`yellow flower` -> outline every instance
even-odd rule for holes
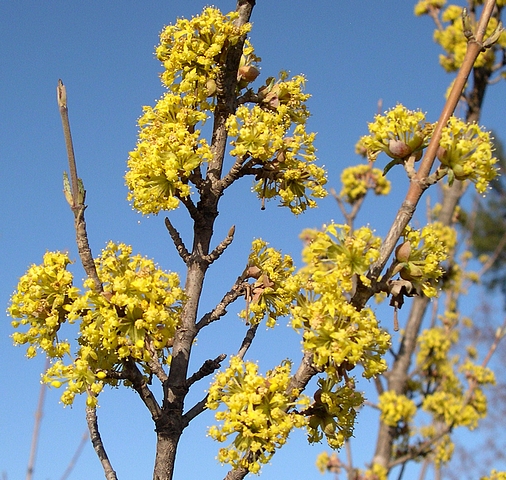
[[[455,117],[451,117],[447,125],[443,130],[438,153],[438,157],[442,164],[450,170],[450,182],[455,178],[459,180],[471,180],[475,185],[476,190],[480,193],[484,193],[488,186],[489,182],[497,176],[498,170],[495,166],[497,159],[492,156],[492,146],[489,133],[484,131],[476,124],[468,124]]]
[[[16,292],[11,296],[8,313],[14,320],[11,325],[16,329],[27,325],[26,332],[15,332],[12,337],[15,344],[28,344],[27,357],[35,357],[38,348],[42,348],[49,357],[61,357],[70,352],[70,345],[65,341],[60,341],[57,336],[57,332],[66,321],[68,313],[78,296],[78,289],[73,286],[73,274],[66,268],[71,262],[66,254],[59,252],[48,252],[43,256],[43,265],[32,265],[24,276],[19,281]]]
[[[287,396],[286,391],[290,378],[290,362],[284,362],[264,376],[258,375],[258,366],[250,362],[244,362],[238,357],[232,357],[228,368],[223,372],[217,374],[209,392],[207,403],[208,408],[217,410],[221,404],[226,408],[216,413],[216,419],[222,421],[222,425],[209,428],[208,435],[221,443],[231,435],[235,438],[228,447],[220,449],[218,459],[223,463],[227,463],[234,467],[244,467],[255,474],[260,470],[260,465],[268,462],[277,449],[285,443],[291,430],[305,425],[307,419],[295,411],[288,411],[297,404],[307,404],[307,399],[302,396],[295,403]]]
[[[374,122],[368,124],[370,135],[361,138],[360,143],[367,151],[367,156],[373,162],[381,151],[400,163],[413,155],[418,159],[421,157],[422,150],[428,145],[433,128],[431,124],[426,123],[424,113],[420,111],[411,111],[399,103],[397,106],[388,111],[383,115],[376,115]]]
[[[373,190],[376,195],[386,195],[390,192],[391,186],[390,181],[386,179],[381,170],[365,164],[344,168],[341,174],[341,181],[343,185],[342,189],[340,193],[340,197],[345,199],[351,206],[365,196],[368,190]]]
[[[397,426],[399,422],[409,423],[415,414],[416,414],[417,408],[413,400],[409,399],[404,395],[399,395],[392,391],[384,391],[379,397],[379,401],[378,406],[381,412],[381,421],[390,426],[395,427]]]
[[[414,6],[414,13],[418,16],[429,13],[431,9],[440,9],[446,4],[446,0],[421,0]]]

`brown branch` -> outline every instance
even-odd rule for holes
[[[150,412],[152,417],[155,421],[162,416],[162,410],[155,397],[149,388],[146,380],[139,370],[133,359],[127,358],[123,363],[124,367],[124,371],[128,379],[132,384],[132,386],[136,391]]]
[[[175,246],[177,251],[185,264],[188,262],[190,255],[182,239],[181,238],[179,233],[175,227],[173,226],[168,217],[165,217],[165,225],[168,231]]]
[[[207,261],[209,265],[218,259],[226,249],[232,242],[234,237],[235,230],[235,226],[232,226],[224,240],[208,255],[204,256],[203,260]]]
[[[395,247],[400,236],[411,219],[422,195],[428,186],[426,181],[429,176],[436,157],[443,128],[447,125],[448,120],[453,113],[460,99],[470,73],[477,58],[483,47],[484,34],[496,0],[488,0],[484,6],[475,37],[468,42],[465,56],[446,102],[441,113],[424,156],[421,162],[417,173],[411,181],[407,194],[385,239],[381,246],[379,259],[371,267],[368,276],[372,281],[376,281],[386,264]],[[362,308],[371,296],[367,288],[360,288],[352,300],[354,306]]]
[[[257,323],[252,325],[251,325],[247,331],[240,348],[237,354],[238,357],[242,359],[244,358],[244,356],[250,347],[255,337],[259,324]]]
[[[80,199],[79,190],[79,183],[71,133],[68,113],[66,89],[60,78],[57,88],[57,100],[61,118],[69,165],[71,186],[72,202],[71,208],[74,215],[74,223],[76,234],[76,241],[81,262],[88,277],[94,282],[95,290],[100,293],[103,291],[102,284],[98,276],[97,270],[89,244],[84,215],[84,211],[86,207],[84,204],[84,191]]]
[[[196,325],[198,331],[211,323],[219,319],[224,316],[227,312],[227,307],[236,300],[244,295],[245,291],[245,282],[243,277],[241,275],[236,281],[232,288],[226,293],[220,302],[212,311],[205,314],[199,321]]]
[[[221,354],[213,360],[209,359],[205,361],[198,371],[188,378],[187,383],[188,388],[194,383],[212,374],[221,367],[221,364],[226,357],[226,354]]]
[[[113,469],[103,445],[103,444],[98,427],[98,420],[95,408],[90,407],[86,407],[86,419],[88,426],[91,441],[97,455],[101,463],[107,480],[117,480],[116,472]]]

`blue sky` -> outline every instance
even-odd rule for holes
[[[163,91],[158,76],[162,68],[152,54],[162,27],[178,18],[199,13],[206,2],[131,1],[77,2],[19,0],[0,4],[0,111],[3,119],[0,138],[3,185],[0,191],[0,240],[2,275],[0,279],[0,305],[6,306],[18,279],[31,263],[39,263],[45,250],[66,250],[77,260],[72,215],[62,194],[62,171],[67,168],[65,150],[55,91],[59,77],[65,82],[78,169],[87,191],[87,222],[92,250],[97,254],[108,240],[123,241],[171,271],[180,271],[182,266],[163,224],[163,215],[146,219],[130,209],[123,180],[128,152],[134,148],[141,105],[153,104]],[[318,133],[316,144],[320,161],[329,171],[329,185],[338,190],[341,169],[358,161],[353,148],[377,110],[378,99],[386,110],[398,102],[427,112],[429,120],[435,121],[444,102],[443,95],[451,79],[438,65],[439,47],[432,42],[433,25],[429,19],[413,17],[414,2],[403,0],[363,0],[356,2],[281,0],[259,0],[253,12],[251,40],[262,60],[260,82],[282,70],[306,75],[312,115],[308,128]],[[300,264],[300,230],[343,219],[331,197],[322,201],[319,208],[296,218],[270,201],[262,212],[247,180],[233,187],[224,198],[216,228],[216,242],[220,241],[233,223],[236,227],[236,239],[219,264],[212,268],[202,304],[203,313],[220,299],[242,270],[252,237],[261,237],[290,255]],[[27,361],[22,348],[12,347],[10,321],[5,314],[0,324],[0,445],[0,470],[11,480],[25,476],[43,358]],[[99,419],[106,447],[121,480],[151,478],[155,438],[150,417],[132,390],[107,390],[100,397]],[[86,427],[82,401],[65,410],[58,402],[60,391],[48,390],[34,479],[55,480],[61,477]],[[213,423],[211,414],[203,414],[185,433],[178,456],[176,479],[223,478],[226,472],[214,459],[218,446],[204,437],[205,427]],[[315,456],[324,447],[302,448],[304,433],[294,435],[288,448],[280,452],[263,472],[263,479],[296,479],[320,477],[314,467]],[[236,351],[244,331],[233,311],[222,323],[205,330],[195,347],[195,369],[203,359]],[[298,358],[299,338],[282,324],[273,333],[262,330],[248,357],[259,358],[261,368],[269,369],[285,357]],[[382,235],[394,216],[407,183],[401,173],[393,171],[391,177],[398,192],[388,200],[372,199],[359,218],[359,222],[368,223]],[[504,114],[506,93],[503,81],[488,93],[481,123],[505,137]],[[87,445],[71,477],[76,480],[104,477],[91,445]],[[371,459],[373,417],[363,411],[356,434],[365,432],[366,444],[361,443],[357,463]],[[191,227],[182,210],[169,215],[184,237],[189,239]],[[217,0],[213,4],[227,12],[236,8],[234,0]],[[203,380],[188,402],[200,400],[209,381]],[[392,317],[388,314],[383,321],[388,325]],[[76,265],[76,278],[83,275]]]

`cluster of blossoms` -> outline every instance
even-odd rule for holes
[[[182,19],[169,26],[162,32],[156,54],[166,69],[160,77],[168,90],[154,107],[144,107],[144,113],[139,122],[140,130],[138,143],[135,150],[130,152],[126,180],[129,191],[128,199],[133,202],[133,207],[145,215],[176,208],[181,200],[191,195],[190,183],[201,178],[200,166],[212,159],[212,149],[196,127],[205,122],[214,109],[214,99],[222,87],[222,77],[228,49],[239,42],[250,29],[251,25],[235,26],[236,13],[222,14],[217,9],[209,7],[191,20]],[[239,101],[239,107],[227,118],[226,127],[233,148],[230,153],[240,165],[249,159],[247,174],[257,174],[254,190],[262,200],[277,197],[296,214],[316,205],[315,199],[325,197],[325,170],[315,165],[314,133],[306,133],[305,124],[309,114],[305,104],[310,95],[303,93],[304,79],[301,75],[288,80],[286,72],[282,72],[279,80],[270,77],[257,93]],[[249,41],[245,41],[237,78],[237,94],[255,80],[259,73],[256,63],[260,61]],[[245,104],[246,100],[255,103],[250,107]]]
[[[486,477],[483,477],[479,480],[506,480],[506,472],[502,471],[500,472],[496,470],[492,470],[490,476]]]
[[[453,72],[459,69],[462,64],[467,48],[467,39],[464,33],[462,18],[462,6],[450,5],[442,12],[441,21],[449,23],[445,28],[436,30],[434,34],[434,40],[443,48],[446,53],[440,55],[440,65],[448,72]],[[445,5],[446,1],[436,0],[421,0],[415,7],[415,15],[431,14],[431,9],[440,9]],[[474,65],[476,68],[483,67],[491,68],[495,60],[495,53],[493,49],[486,49],[481,52]],[[497,18],[491,17],[489,21],[485,35],[485,38],[491,36],[498,26]],[[506,36],[504,32],[498,38],[498,45],[503,48],[506,46]],[[476,22],[469,18],[469,25],[472,31],[476,31]],[[496,0],[497,6],[504,6],[506,3],[504,0]],[[479,1],[474,1],[477,5],[484,2]]]
[[[354,382],[350,379],[347,385],[339,386],[335,378],[329,377],[325,380],[319,379],[318,382],[319,388],[314,395],[315,401],[304,413],[310,415],[307,427],[308,431],[308,440],[313,443],[320,442],[325,437],[329,446],[335,449],[341,448],[346,440],[352,436],[354,428],[357,410],[363,403],[364,399],[363,395],[355,390]]]
[[[66,255],[58,253],[49,253],[44,256],[44,265],[31,267],[26,275],[20,279],[17,291],[12,297],[9,311],[15,328],[28,324],[31,326],[26,333],[14,332],[13,341],[19,344],[29,343],[28,356],[34,356],[37,347],[43,349],[49,357],[58,359],[44,375],[44,381],[58,387],[65,383],[67,388],[62,397],[63,404],[71,404],[76,393],[87,393],[89,405],[96,405],[96,396],[102,388],[103,383],[117,384],[117,376],[108,377],[107,372],[120,369],[123,361],[129,357],[142,364],[148,362],[154,354],[168,359],[170,346],[177,325],[184,296],[177,274],[168,274],[157,268],[153,261],[132,253],[131,247],[110,242],[96,261],[97,273],[103,285],[103,292],[97,292],[92,281],[88,279],[84,283],[85,291],[81,295],[72,284],[72,274],[65,269],[70,262]],[[70,344],[58,341],[57,332],[65,321],[73,323],[79,320],[79,349],[69,365],[63,363],[63,357],[70,354]]]
[[[407,397],[406,395],[398,394],[393,391],[384,391],[379,397],[378,407],[381,413],[380,416],[382,422],[390,426],[395,427],[400,423],[398,422],[409,423],[416,413],[417,409],[415,402]]]
[[[70,352],[70,346],[68,342],[59,340],[57,334],[62,324],[66,321],[68,313],[79,294],[79,290],[73,286],[73,274],[66,268],[71,262],[66,254],[59,252],[47,252],[44,256],[42,265],[32,265],[27,272],[19,281],[16,292],[12,295],[8,313],[13,318],[12,326],[16,328],[28,326],[26,332],[16,331],[12,337],[15,344],[29,344],[27,351],[27,357],[34,357],[37,352],[37,347],[41,349],[50,357],[62,357]]]
[[[206,7],[201,14],[190,19],[179,19],[175,24],[165,27],[160,36],[160,44],[156,50],[157,58],[162,62],[165,69],[161,76],[162,83],[174,93],[185,95],[187,105],[200,104],[203,108],[208,109],[206,99],[209,95],[209,80],[217,80],[220,69],[225,63],[228,48],[238,43],[242,37],[251,30],[251,24],[247,23],[237,28],[233,21],[239,16],[235,11],[224,15],[216,8]]]
[[[341,176],[342,190],[341,188],[340,197],[345,199],[351,206],[364,197],[368,190],[372,190],[376,195],[388,195],[391,188],[391,183],[383,174],[381,170],[366,164],[362,164],[343,169]]]
[[[476,124],[468,124],[453,116],[449,119],[447,126],[443,129],[438,151],[438,157],[444,167],[448,167],[450,175],[459,180],[471,180],[475,185],[476,190],[480,193],[485,192],[490,182],[499,174],[496,166],[497,160],[492,154],[492,147],[490,134],[484,131]]]
[[[286,73],[282,72],[280,81],[276,82],[272,79],[268,79],[268,83],[259,90],[260,103],[250,107],[242,104],[227,120],[226,124],[233,148],[229,153],[243,161],[250,157],[252,164],[261,166],[256,171],[258,180],[253,189],[261,199],[268,199],[279,196],[283,206],[288,206],[294,214],[300,213],[308,207],[316,207],[315,198],[322,198],[327,194],[323,186],[326,182],[324,169],[314,164],[316,158],[314,144],[315,133],[306,133],[305,124],[309,114],[305,104],[310,95],[303,93],[304,79],[301,75],[287,81]]]
[[[252,242],[252,248],[246,272],[247,276],[256,280],[250,287],[250,291],[247,297],[247,308],[240,313],[241,317],[245,318],[248,323],[257,324],[267,316],[266,325],[270,327],[274,327],[278,318],[289,314],[291,305],[299,290],[300,284],[296,275],[292,275],[295,269],[291,256],[283,255],[278,251],[268,246],[263,240],[257,239]]]
[[[414,6],[414,11],[415,15],[419,16],[425,14],[429,14],[432,9],[440,9],[446,4],[446,0],[421,0]]]
[[[452,116],[448,123],[443,129],[438,151],[438,157],[441,163],[440,169],[443,174],[448,174],[451,183],[455,177],[459,180],[469,180],[474,183],[478,192],[483,193],[487,188],[490,181],[494,179],[498,172],[495,166],[497,159],[492,156],[492,145],[489,133],[482,130],[478,125],[466,123]],[[423,149],[428,145],[435,125],[425,121],[425,113],[418,111],[411,111],[400,104],[381,115],[376,115],[374,122],[368,124],[370,135],[361,137],[357,146],[357,151],[364,152],[371,161],[375,161],[379,153],[383,152],[393,159],[384,169],[385,174],[394,165],[398,163],[404,163],[409,159],[416,161],[421,158]]]
[[[223,404],[226,408],[215,413],[216,419],[224,423],[220,426],[211,426],[208,432],[211,437],[220,442],[224,442],[230,435],[235,437],[228,447],[220,449],[218,458],[221,462],[229,464],[235,468],[243,467],[254,473],[258,473],[261,465],[267,463],[277,449],[285,443],[291,430],[306,425],[306,417],[292,410],[296,405],[291,397],[298,397],[297,392],[292,392],[290,397],[286,392],[290,378],[290,362],[284,362],[264,376],[260,375],[256,364],[242,361],[239,357],[232,357],[229,368],[215,376],[215,380],[209,390],[207,401],[207,408],[216,409]],[[302,405],[308,405],[308,399],[302,395],[296,403]]]
[[[378,258],[380,239],[374,236],[371,230],[364,227],[352,232],[348,226],[331,224],[322,231],[306,230],[302,235],[308,242],[303,251],[303,258],[306,264],[300,273],[305,280],[305,287],[292,310],[292,327],[303,332],[303,349],[313,352],[315,365],[325,370],[327,374],[339,380],[343,377],[343,369],[348,370],[360,363],[364,369],[364,377],[369,378],[386,370],[386,365],[382,355],[388,350],[390,338],[387,332],[381,330],[372,310],[368,308],[358,310],[348,301],[359,278],[366,286],[369,282],[365,275],[370,265]]]
[[[401,162],[413,155],[416,160],[421,159],[422,151],[428,144],[433,130],[433,125],[426,122],[426,118],[424,113],[420,111],[411,111],[399,103],[397,106],[388,111],[383,115],[376,115],[374,122],[368,124],[370,135],[361,137],[359,141],[360,147],[366,150],[368,158],[372,161],[375,161],[379,153],[383,152],[396,161]]]
[[[437,296],[437,291],[435,285],[437,281],[443,274],[441,263],[447,259],[450,252],[456,247],[456,233],[454,229],[444,225],[440,222],[434,222],[427,225],[421,230],[413,230],[410,226],[406,227],[403,234],[404,242],[397,247],[395,254],[397,265],[394,270],[394,274],[398,272],[403,279],[410,282],[418,293],[422,292],[429,297]]]
[[[215,8],[205,8],[202,14],[191,19],[180,19],[173,25],[167,26],[161,34],[156,53],[165,68],[160,78],[168,90],[157,103],[155,107],[144,107],[144,115],[139,119],[140,132],[136,149],[129,154],[128,169],[125,179],[129,190],[128,199],[134,202],[132,207],[144,214],[157,213],[161,210],[171,210],[177,208],[180,199],[190,196],[189,176],[199,167],[212,158],[211,148],[205,139],[200,138],[200,130],[196,129],[197,124],[204,124],[214,107],[207,98],[214,95],[216,90],[215,80],[225,61],[227,48],[236,44],[251,28],[250,23],[237,28],[234,23],[238,13],[223,14]]]
[[[128,199],[133,201],[133,208],[144,214],[155,214],[162,210],[171,210],[177,208],[180,198],[188,197],[191,193],[188,179],[195,169],[212,158],[211,148],[205,139],[200,138],[200,131],[194,128],[198,122],[204,122],[207,118],[206,114],[184,104],[183,99],[178,95],[166,93],[154,108],[144,106],[144,113],[138,122],[141,128],[136,149],[129,154],[128,169],[125,178],[129,190]]]
[[[462,363],[458,369],[468,381],[469,387],[467,394],[462,382],[457,374],[456,359],[450,358],[449,351],[458,338],[456,330],[449,331],[443,327],[436,327],[426,330],[421,334],[418,340],[417,366],[423,373],[422,377],[428,382],[437,385],[437,389],[426,395],[423,401],[422,408],[433,416],[437,421],[441,421],[450,427],[463,426],[473,429],[478,425],[478,421],[486,415],[487,409],[487,402],[482,386],[495,384],[495,378],[493,373],[490,369],[473,364],[469,359]]]

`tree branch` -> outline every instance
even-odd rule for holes
[[[150,412],[155,422],[162,416],[162,410],[148,386],[144,377],[139,370],[135,362],[130,358],[126,358],[123,363],[125,373],[128,379],[132,384],[132,386],[136,391]]]
[[[187,386],[188,388],[194,383],[213,373],[221,367],[221,364],[226,357],[226,354],[221,354],[213,360],[209,359],[205,361],[198,371],[191,376],[187,381]]]
[[[107,480],[117,480],[116,472],[113,469],[103,445],[103,444],[98,427],[98,420],[95,408],[90,407],[86,407],[86,419],[88,426],[91,441],[97,455],[101,463]]]
[[[190,255],[182,239],[181,238],[179,233],[175,227],[173,226],[168,217],[165,217],[165,225],[168,231],[175,246],[177,251],[185,264],[188,262]]]
[[[226,293],[220,302],[212,311],[205,314],[199,321],[196,326],[199,331],[206,326],[215,321],[219,319],[227,313],[227,307],[236,300],[244,295],[246,282],[244,280],[243,275],[236,280],[236,281],[232,288]]]
[[[203,259],[208,262],[209,266],[211,264],[219,258],[228,246],[232,243],[234,236],[235,230],[235,226],[232,226],[224,240],[208,255],[204,256]]]
[[[71,208],[73,212],[75,221],[76,241],[81,262],[87,275],[93,282],[96,290],[99,294],[103,291],[102,284],[98,276],[93,256],[89,245],[84,216],[84,211],[86,207],[84,204],[85,191],[80,194],[80,182],[77,175],[77,170],[69,121],[66,90],[64,85],[60,78],[57,88],[57,100],[62,122],[63,130],[67,151],[70,172],[72,204]]]

